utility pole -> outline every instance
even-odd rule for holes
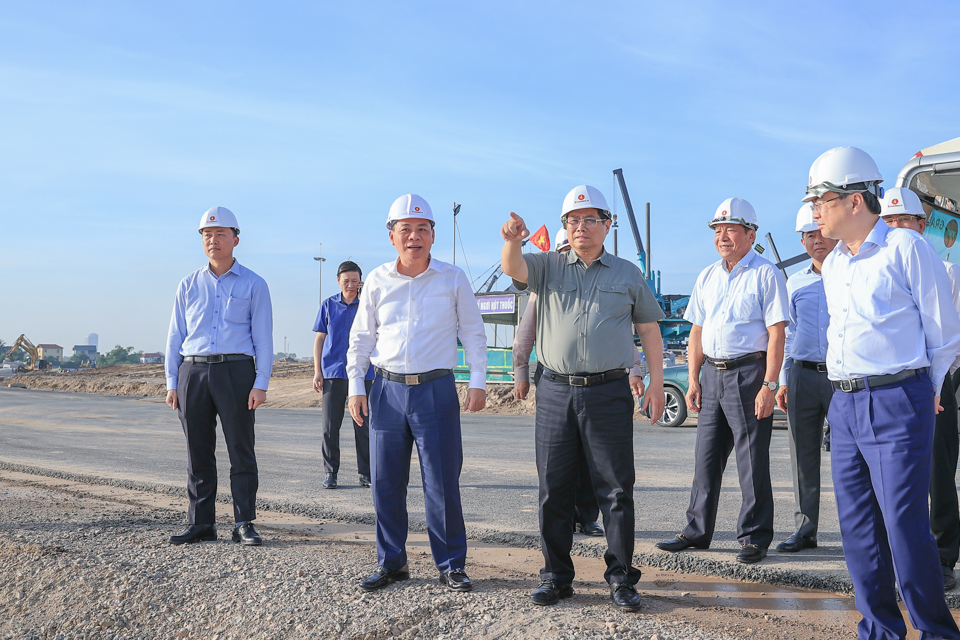
[[[456,217],[461,209],[461,205],[454,202],[453,205],[453,257],[452,265],[453,263],[455,266],[456,246],[457,235],[456,222]]]
[[[319,302],[322,306],[323,299],[322,294],[322,263],[326,260],[322,257],[322,243],[320,243],[320,256],[314,257],[314,261],[318,261],[319,267]]]

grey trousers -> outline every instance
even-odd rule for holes
[[[789,439],[795,501],[795,531],[801,535],[815,538],[818,530],[820,502],[821,474],[821,447],[824,423],[833,393],[827,373],[805,368],[795,361],[788,376],[788,419]]]
[[[701,380],[702,394],[695,451],[695,471],[689,506],[687,511],[688,523],[682,534],[694,543],[710,544],[714,534],[723,473],[731,451],[735,450],[742,498],[742,504],[737,525],[737,537],[740,544],[754,544],[765,549],[772,542],[774,509],[769,464],[769,449],[772,431],[772,416],[759,421],[755,415],[755,400],[764,379],[766,360],[760,359],[729,370],[719,370],[708,363],[704,364]]]

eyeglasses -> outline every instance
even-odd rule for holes
[[[839,196],[829,200],[822,200],[818,202],[811,202],[812,207],[815,212],[819,212],[822,210],[823,206],[827,204],[838,200],[842,200],[845,196]]]
[[[894,224],[894,223],[904,225],[909,224],[921,218],[917,215],[900,215],[898,216],[886,216],[882,218],[887,225]]]
[[[596,227],[598,223],[602,222],[603,220],[599,218],[568,218],[566,221],[566,226],[572,229],[576,229],[582,225],[585,229],[591,229]]]

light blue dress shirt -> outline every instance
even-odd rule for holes
[[[165,366],[168,391],[177,388],[179,366],[187,355],[244,354],[254,356],[256,360],[256,377],[253,388],[267,390],[273,362],[272,333],[273,329],[271,300],[266,282],[259,276],[235,261],[231,269],[218,278],[207,265],[183,279],[178,287],[168,335]]]
[[[706,268],[698,278],[683,318],[702,328],[701,338],[704,355],[714,359],[729,359],[768,349],[768,327],[788,320],[786,283],[782,274],[773,264],[750,249],[731,271],[727,271],[726,261],[722,259]]]
[[[828,377],[833,380],[897,373],[905,369],[929,368],[929,374],[938,395],[945,375],[957,356],[960,345],[960,319],[950,296],[938,294],[952,290],[944,265],[931,245],[915,231],[889,227],[879,218],[855,256],[842,241],[824,260],[822,271],[830,318],[827,355]]]
[[[822,276],[810,266],[795,274],[786,282],[789,300],[789,320],[786,328],[785,355],[780,377],[780,384],[785,386],[794,360],[798,360],[825,363],[827,353],[827,332],[829,324],[829,316]]]

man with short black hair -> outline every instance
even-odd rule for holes
[[[217,416],[219,417],[231,464],[230,478],[236,524],[231,539],[244,545],[257,546],[263,543],[253,524],[256,514],[258,471],[254,448],[254,410],[264,402],[272,369],[272,307],[268,288],[263,279],[236,261],[232,254],[239,241],[239,226],[233,212],[223,207],[213,207],[202,216],[199,229],[209,264],[183,279],[178,287],[168,335],[165,364],[167,385],[166,403],[178,411],[187,442],[188,495],[189,499],[188,526],[181,534],[170,537],[170,544],[183,544],[216,539],[215,508],[217,485],[217,468],[215,456]]]
[[[362,271],[354,261],[345,261],[338,266],[337,279],[341,292],[324,300],[318,313],[314,328],[317,333],[314,346],[314,361],[315,375],[313,381],[313,389],[322,395],[322,455],[325,474],[323,485],[324,489],[336,489],[338,485],[338,473],[340,465],[340,430],[343,419],[349,384],[346,371],[346,359],[350,330],[359,307],[358,298],[362,283]],[[369,440],[369,425],[353,422],[359,480],[361,487],[370,487]],[[364,379],[368,394],[373,381],[373,369],[371,365]]]

